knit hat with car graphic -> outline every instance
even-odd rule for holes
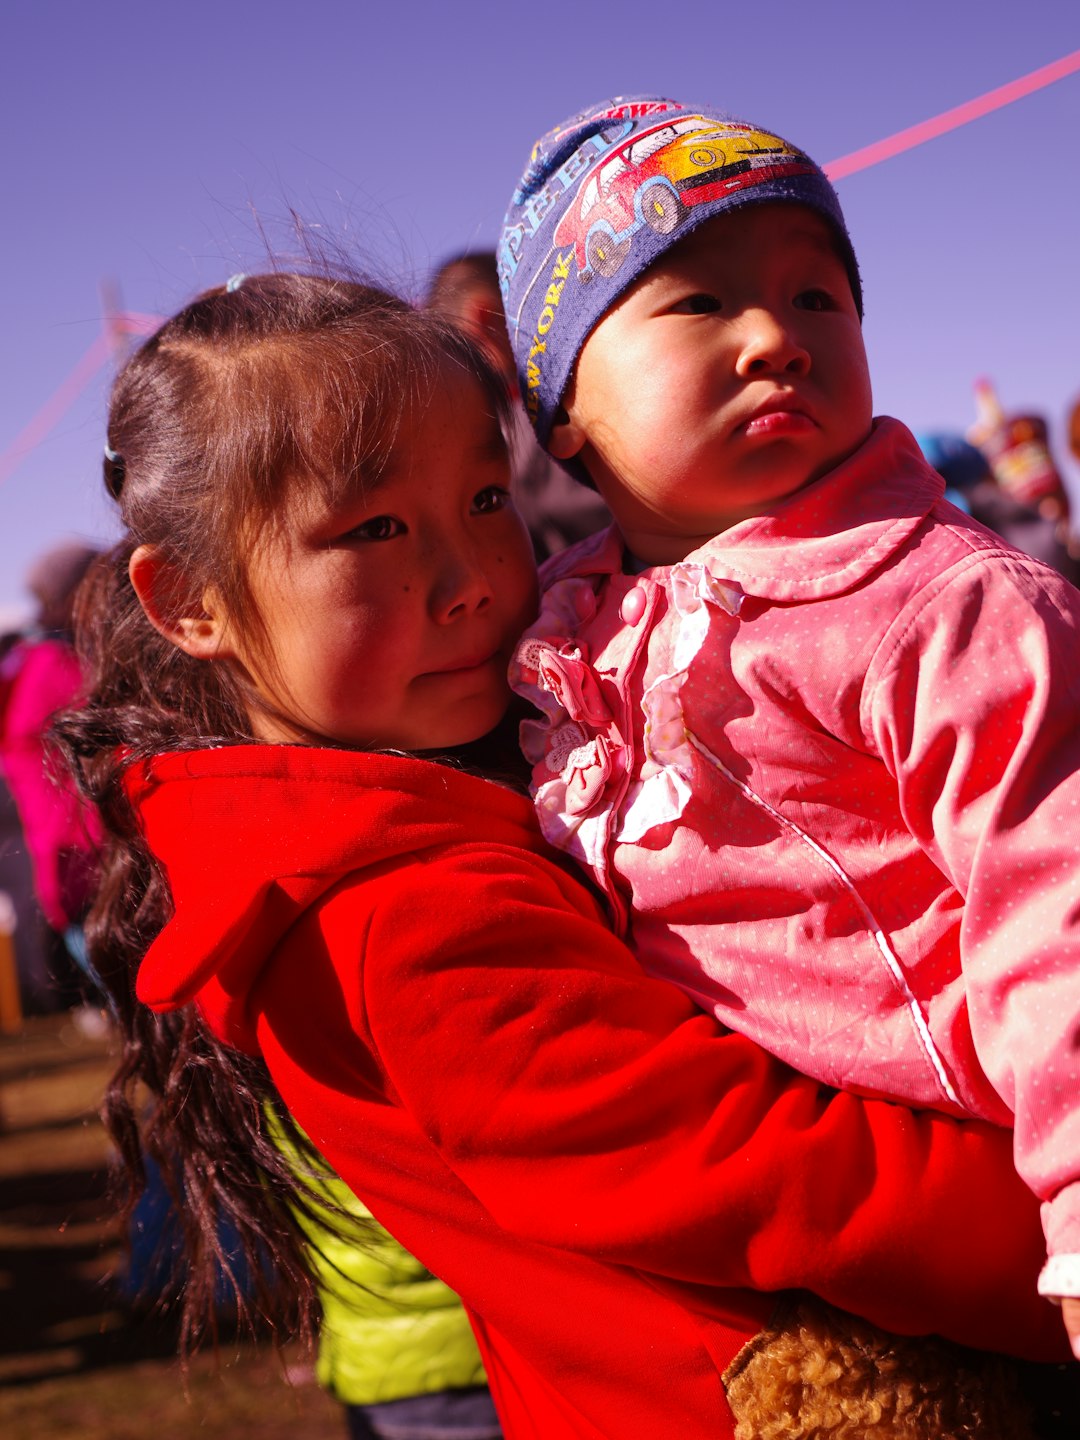
[[[538,141],[511,200],[498,250],[500,284],[523,397],[539,441],[546,442],[574,365],[587,336],[615,301],[650,264],[701,222],[746,204],[781,201],[806,205],[831,224],[861,318],[862,298],[859,271],[837,196],[822,170],[800,150],[781,138],[719,112],[658,97],[614,98],[566,121]]]

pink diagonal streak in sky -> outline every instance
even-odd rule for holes
[[[0,483],[7,479],[29,452],[45,438],[97,372],[115,353],[118,340],[125,335],[149,335],[161,324],[160,317],[129,312],[107,317],[105,328],[91,344],[66,378],[30,420],[0,457]]]
[[[834,182],[928,141],[1026,96],[1080,69],[1080,49],[1056,61],[941,114],[833,161],[823,167],[830,180]]]

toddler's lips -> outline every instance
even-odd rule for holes
[[[752,437],[768,437],[791,436],[807,433],[817,428],[814,419],[803,410],[792,408],[774,408],[759,412],[744,423],[743,429],[745,434]]]

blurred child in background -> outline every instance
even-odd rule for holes
[[[35,601],[35,615],[27,631],[11,638],[0,661],[0,770],[17,808],[27,852],[31,860],[35,892],[46,927],[46,973],[23,974],[24,1008],[33,1014],[77,1006],[87,989],[78,963],[82,955],[81,925],[90,899],[95,873],[94,821],[73,791],[71,780],[49,762],[45,736],[53,713],[75,702],[82,688],[82,672],[72,644],[72,615],[76,590],[99,551],[79,543],[65,543],[43,554],[27,573],[26,586]]]

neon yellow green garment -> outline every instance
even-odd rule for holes
[[[481,1359],[465,1310],[456,1294],[421,1265],[382,1228],[341,1180],[328,1173],[322,1184],[331,1200],[357,1218],[351,1223],[335,1215],[323,1227],[305,1216],[299,1219],[312,1241],[311,1251],[323,1313],[319,1339],[317,1381],[343,1404],[364,1405],[487,1383]]]

